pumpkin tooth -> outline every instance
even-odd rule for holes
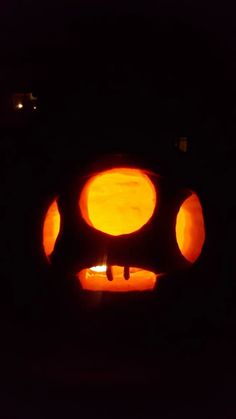
[[[130,278],[130,270],[129,266],[125,266],[124,269],[124,278],[125,280],[129,280]]]
[[[107,268],[106,272],[107,278],[109,281],[113,281],[113,278],[112,269],[110,265],[108,265]]]

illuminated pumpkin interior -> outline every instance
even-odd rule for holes
[[[102,232],[115,236],[132,233],[138,230],[147,223],[152,216],[156,205],[156,193],[155,188],[149,177],[141,170],[129,168],[117,168],[102,172],[91,178],[86,184],[80,196],[79,205],[82,216],[89,225]]]
[[[184,201],[179,210],[176,221],[176,237],[179,248],[183,256],[190,262],[195,262],[200,255],[205,239],[205,234],[204,219],[201,205],[197,195],[193,193],[191,196]]]
[[[77,275],[77,276],[80,281],[81,285],[84,290],[118,292],[141,291],[153,290],[158,276],[154,272],[137,268],[131,267],[125,272],[124,267],[118,266],[111,266],[109,275],[111,280],[108,280],[108,276],[107,269],[106,265],[101,265],[90,268],[81,270]]]
[[[58,208],[57,202],[55,199],[50,206],[47,212],[44,223],[43,230],[43,245],[46,256],[49,257],[53,251],[54,249],[55,243],[59,233],[60,229],[60,214]]]

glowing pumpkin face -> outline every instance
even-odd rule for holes
[[[169,202],[170,195],[160,177],[146,172],[140,169],[127,167],[117,167],[94,174],[85,183],[81,178],[81,183],[71,199],[73,206],[73,222],[68,221],[64,215],[63,230],[60,237],[64,234],[68,241],[68,249],[63,249],[58,238],[61,227],[61,212],[64,212],[59,199],[52,202],[46,214],[43,230],[43,245],[46,256],[53,263],[63,266],[63,260],[69,260],[68,268],[79,281],[83,290],[118,292],[141,291],[153,290],[160,276],[171,270],[186,267],[195,262],[200,256],[205,239],[204,219],[200,202],[196,194],[186,190],[180,197],[173,192],[173,202]],[[64,213],[68,215],[68,207]],[[78,245],[78,253],[74,250]]]

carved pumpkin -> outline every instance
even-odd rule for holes
[[[43,248],[48,261],[59,269],[69,272],[77,278],[82,289],[93,291],[126,292],[154,290],[160,276],[173,271],[190,267],[200,256],[205,239],[205,230],[203,213],[200,201],[196,193],[182,188],[157,174],[132,166],[106,168],[90,175],[77,177],[73,185],[66,191],[52,202],[46,213],[43,228]]]

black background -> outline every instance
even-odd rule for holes
[[[236,206],[234,180],[235,164],[236,106],[234,9],[231,4],[169,2],[154,4],[102,4],[1,2],[0,44],[1,50],[0,83],[2,92],[32,90],[38,97],[38,112],[33,115],[21,115],[22,120],[9,126],[2,125],[0,143],[1,202],[1,323],[1,418],[83,417],[152,418],[200,417],[235,418],[235,352],[236,300],[234,259],[235,217]],[[166,278],[153,295],[129,296],[82,295],[68,278],[53,275],[41,256],[38,232],[48,201],[68,184],[74,172],[105,157],[112,160],[112,154],[128,155],[135,159],[155,162],[157,171],[169,175],[197,191],[201,197],[206,218],[207,240],[202,255],[193,270]],[[188,136],[189,148],[188,153],[180,153],[174,145],[180,136]]]

